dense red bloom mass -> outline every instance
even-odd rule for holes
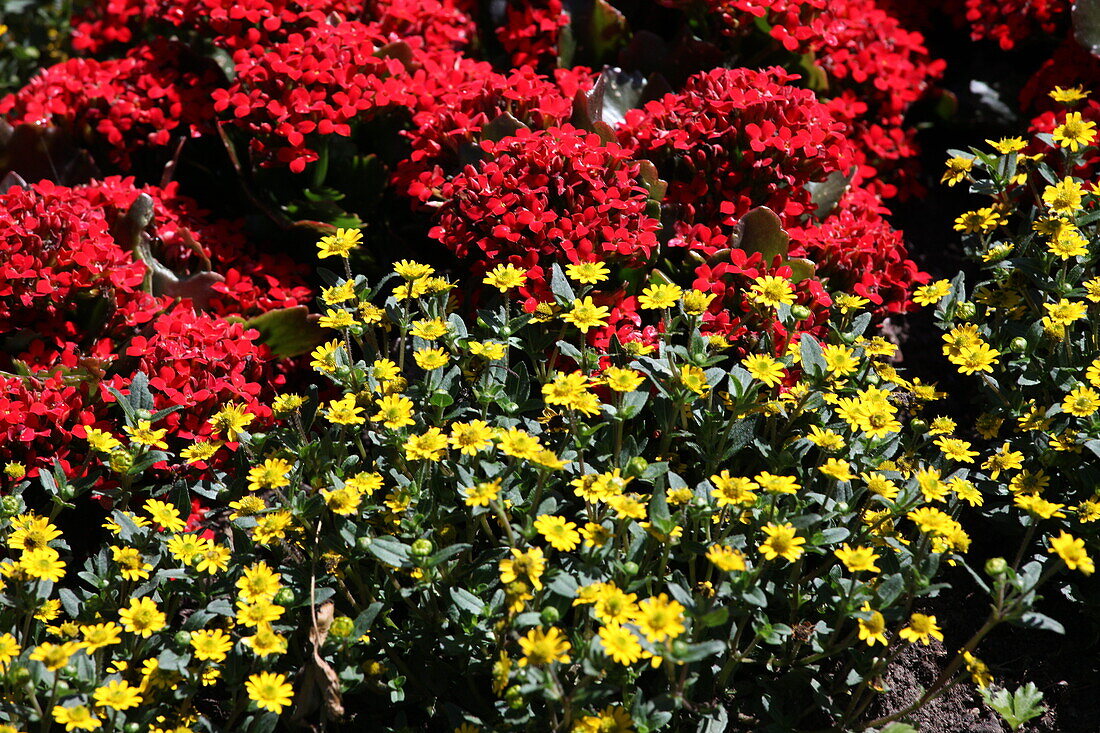
[[[255,342],[256,332],[223,316],[256,314],[280,305],[297,305],[310,295],[286,260],[251,257],[233,223],[207,223],[195,203],[170,189],[136,189],[131,181],[115,177],[74,188],[42,182],[26,188],[14,186],[0,196],[0,333],[5,342],[0,367],[7,375],[0,382],[0,459],[26,461],[34,468],[57,457],[66,465],[78,463],[86,451],[79,426],[106,416],[106,383],[124,388],[139,370],[149,374],[158,409],[176,404],[190,408],[166,419],[186,435],[200,432],[208,416],[227,400],[243,401],[259,414],[265,413],[257,398],[281,380],[265,347]],[[150,254],[172,264],[183,277],[189,260],[236,264],[235,277],[225,279],[223,292],[207,300],[208,312],[197,311],[193,302],[147,293],[148,267],[118,238],[119,222],[142,192],[154,198],[154,218],[146,232]]]
[[[219,76],[213,64],[199,59],[182,44],[159,39],[133,48],[122,58],[102,61],[76,58],[45,70],[17,93],[0,100],[0,110],[12,123],[55,124],[79,134],[87,127],[95,130],[111,148],[110,158],[124,168],[129,167],[130,154],[136,146],[166,146],[174,138],[195,136],[210,133],[213,114],[210,97]]]
[[[605,143],[596,135],[566,125],[541,131],[522,130],[495,143],[487,139],[479,145],[485,159],[469,166],[442,186],[438,226],[430,234],[462,258],[474,254],[475,273],[509,260],[527,267],[556,262],[606,261],[633,264],[648,257],[655,245],[660,222],[647,214],[648,194],[635,180],[639,166],[619,144]],[[536,275],[532,288],[546,288]]]

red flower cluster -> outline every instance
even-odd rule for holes
[[[539,67],[553,61],[557,56],[560,30],[569,23],[569,16],[565,13],[562,0],[539,0],[532,2],[509,2],[506,7],[504,24],[496,29],[496,34],[504,49],[510,56],[512,64],[517,67]]]
[[[788,83],[797,77],[777,68],[760,71],[748,69],[719,69],[690,78],[680,93],[669,94],[638,109],[630,110],[618,132],[622,145],[637,157],[652,160],[669,184],[667,199],[677,219],[691,223],[716,223],[721,209],[736,218],[756,206],[767,206],[785,218],[796,219],[811,209],[811,194],[805,183],[824,179],[831,171],[846,170],[853,162],[853,147],[844,134],[844,127],[811,92]]]
[[[953,15],[957,23],[969,26],[972,40],[995,40],[1003,50],[1011,50],[1018,43],[1038,33],[1055,34],[1067,18],[1072,3],[1068,0],[967,0],[963,3],[949,0],[943,3],[946,10]]]
[[[280,260],[269,259],[288,279],[277,296],[259,294],[270,275],[254,269],[246,252],[232,253],[234,225],[205,222],[194,203],[171,190],[137,189],[127,180],[114,178],[78,187],[62,187],[45,181],[26,188],[15,186],[0,195],[0,330],[4,346],[0,369],[8,375],[0,380],[0,460],[21,460],[36,468],[57,457],[68,470],[75,470],[86,451],[80,426],[106,416],[104,384],[124,387],[140,369],[150,375],[159,409],[176,403],[189,408],[168,418],[188,435],[200,432],[208,416],[227,400],[245,401],[259,415],[265,410],[256,400],[267,387],[281,382],[264,346],[255,343],[256,332],[223,316],[259,311],[277,304],[297,304],[310,295]],[[126,230],[124,218],[134,200],[143,192],[154,198],[154,220],[143,233],[149,240],[148,252],[178,265],[188,259],[179,250],[186,246],[194,260],[233,262],[246,268],[234,283],[244,295],[236,299],[229,291],[208,301],[211,312],[197,312],[192,301],[147,293],[149,270],[121,238]],[[215,236],[220,241],[205,246],[199,242]]]
[[[439,223],[429,234],[462,258],[473,255],[475,274],[503,261],[529,268],[528,292],[544,301],[550,294],[542,266],[552,263],[603,261],[615,265],[632,265],[649,257],[657,242],[656,235],[661,223],[647,214],[648,192],[636,182],[640,165],[620,146],[568,125],[537,131],[522,129],[498,142],[483,140],[479,148],[485,159],[468,166],[440,187]]]
[[[54,124],[81,136],[87,128],[93,130],[110,146],[110,159],[124,168],[129,168],[131,153],[135,147],[167,145],[174,138],[191,137],[210,132],[213,113],[210,97],[220,75],[212,64],[196,57],[183,44],[160,39],[131,48],[123,58],[102,61],[76,58],[50,68],[37,75],[21,90],[0,100],[0,114],[6,115],[11,123]]]

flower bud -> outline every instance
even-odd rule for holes
[[[294,592],[289,588],[284,587],[277,592],[273,598],[273,602],[277,605],[287,607],[293,604],[296,600]]]
[[[343,639],[348,637],[353,633],[355,625],[354,620],[346,616],[337,616],[332,622],[329,632],[329,635],[337,639]]]
[[[192,636],[190,631],[181,630],[174,635],[174,641],[177,646],[182,647],[189,645]]]
[[[505,699],[508,705],[512,709],[517,710],[525,706],[525,701],[521,689],[517,686],[512,686],[507,689],[505,693]]]
[[[1016,337],[1011,341],[1010,348],[1014,351],[1020,352],[1024,352],[1028,347],[1028,341],[1023,337]]]
[[[967,320],[973,318],[976,313],[976,307],[974,303],[970,301],[961,301],[956,304],[955,311],[955,316],[960,319]]]
[[[640,570],[639,566],[636,562],[628,561],[622,565],[623,572],[628,576],[632,576],[637,575]]]
[[[0,498],[0,517],[9,517],[18,514],[22,508],[22,502],[20,498],[16,496],[9,495]]]
[[[625,473],[628,477],[637,478],[644,474],[648,467],[648,461],[642,457],[633,457],[627,464]]]
[[[412,543],[410,550],[410,554],[415,557],[425,557],[431,554],[433,550],[433,545],[431,541],[426,539],[418,539]]]
[[[540,614],[540,620],[545,625],[551,625],[557,623],[560,619],[561,615],[558,609],[553,606],[548,606],[543,608]]]
[[[986,561],[985,568],[986,573],[992,577],[997,577],[1003,575],[1008,569],[1007,561],[1002,557],[993,557]]]
[[[929,428],[929,424],[924,420],[919,418],[915,418],[910,421],[910,426],[913,431],[917,433],[925,433]]]
[[[813,313],[805,305],[799,304],[791,306],[791,314],[794,319],[799,320],[804,320],[810,317]]]

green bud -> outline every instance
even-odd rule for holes
[[[365,537],[359,537],[356,541],[356,549],[362,552],[368,551],[372,543],[373,539],[370,537],[363,536]]]
[[[841,501],[836,503],[835,507],[835,511],[842,514],[849,512],[851,508],[848,502]]]
[[[791,307],[791,314],[794,319],[799,320],[804,320],[808,318],[812,315],[810,309],[805,306],[800,304],[796,304]]]
[[[558,609],[553,606],[548,606],[543,608],[540,614],[540,619],[543,624],[550,625],[557,623],[560,619],[561,615]]]
[[[294,603],[296,599],[294,592],[289,588],[283,587],[274,596],[273,601],[276,605],[288,607]]]
[[[511,686],[505,692],[505,700],[510,708],[516,710],[521,709],[526,704],[521,689],[517,686]]]
[[[330,627],[330,635],[335,638],[340,639],[347,638],[353,633],[355,624],[352,618],[345,616],[339,616],[334,619]]]
[[[128,722],[123,727],[123,733],[141,733],[142,728],[140,724],[135,722]]]
[[[138,409],[134,411],[135,413],[135,417],[139,420],[150,420],[153,414],[151,411],[144,409]]]
[[[26,668],[21,666],[17,666],[10,669],[8,673],[8,676],[13,686],[21,686],[30,682],[31,676],[29,670]]]
[[[639,456],[630,459],[627,464],[625,472],[626,476],[632,478],[637,478],[644,474],[648,467],[649,463],[645,458]]]
[[[967,320],[973,318],[976,313],[976,308],[975,303],[968,301],[957,302],[955,309],[955,316],[960,319]]]
[[[929,428],[928,424],[925,420],[918,418],[910,420],[910,426],[912,430],[918,433],[925,433]]]
[[[681,657],[687,654],[689,648],[687,643],[681,640],[675,640],[672,645],[672,653],[674,657]]]
[[[1008,569],[1007,561],[1002,557],[993,557],[986,561],[985,568],[986,573],[992,577],[997,577],[1003,575]]]
[[[1023,337],[1016,337],[1011,342],[1010,347],[1013,351],[1020,352],[1026,351],[1028,347],[1028,341]]]
[[[191,638],[191,632],[181,630],[174,635],[175,644],[181,647],[185,647],[189,645]]]
[[[431,554],[433,550],[433,545],[431,541],[426,539],[418,539],[411,544],[410,554],[415,557],[425,557]]]
[[[119,450],[115,450],[110,455],[109,462],[109,467],[117,473],[123,474],[129,471],[133,464],[133,458],[131,454],[125,451]]]
[[[9,517],[18,514],[22,509],[22,501],[18,496],[8,495],[0,498],[0,517]]]
[[[623,572],[628,576],[632,576],[637,575],[640,570],[639,566],[636,562],[628,561],[622,565]]]

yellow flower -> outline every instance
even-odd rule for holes
[[[163,439],[167,433],[167,429],[153,430],[149,420],[139,420],[136,428],[126,425],[123,429],[131,438],[133,442],[150,447],[154,447],[162,449],[167,449],[167,444]]]
[[[255,419],[255,415],[248,412],[246,406],[233,403],[228,403],[211,417],[209,422],[215,434],[224,433],[228,441],[235,441],[241,432]]]
[[[1076,227],[1070,226],[1057,233],[1046,245],[1050,252],[1064,261],[1077,257],[1087,255],[1089,242]]]
[[[183,530],[186,524],[176,507],[165,502],[154,499],[150,499],[145,502],[144,507],[153,519],[161,528],[170,532],[179,532]]]
[[[967,441],[955,438],[941,436],[936,438],[933,442],[947,458],[964,463],[972,463],[979,453],[971,450],[971,443]]]
[[[856,476],[851,471],[850,465],[845,459],[828,458],[824,464],[818,467],[818,471],[839,481],[850,481]]]
[[[1077,152],[1080,146],[1092,144],[1096,137],[1096,123],[1091,121],[1083,120],[1080,112],[1069,112],[1062,124],[1055,127],[1052,133],[1052,138],[1060,147],[1067,148],[1073,152]]]
[[[541,548],[534,547],[526,552],[521,551],[515,548],[511,549],[512,558],[501,560],[499,565],[501,582],[506,585],[521,580],[528,583],[536,590],[542,590],[541,578],[545,570],[545,557]]]
[[[583,538],[586,547],[597,548],[603,547],[613,536],[612,531],[600,524],[592,522],[588,522],[579,531]]]
[[[499,264],[492,270],[487,273],[483,279],[484,284],[497,288],[501,293],[505,293],[509,290],[522,286],[526,282],[527,278],[525,269],[516,267],[510,264]]]
[[[489,482],[481,482],[470,488],[464,489],[464,503],[468,506],[488,506],[490,502],[494,501],[499,497],[500,489],[500,480],[496,479]]]
[[[438,339],[450,331],[449,323],[437,318],[431,319],[421,319],[413,322],[410,332],[412,336],[421,338],[430,341]]]
[[[229,562],[232,554],[230,548],[217,545],[210,541],[205,548],[197,555],[194,565],[197,571],[204,572],[213,575],[227,571]]]
[[[827,372],[834,377],[844,377],[856,371],[859,366],[859,362],[855,357],[855,350],[843,345],[825,345],[822,350]]]
[[[139,580],[149,577],[149,571],[154,567],[145,561],[140,551],[135,548],[111,546],[113,560],[120,566],[120,573],[126,580]]]
[[[611,623],[600,628],[598,632],[603,652],[615,662],[627,666],[635,663],[641,658],[642,648],[636,636],[628,629],[617,623]]]
[[[941,179],[941,183],[947,183],[948,186],[953,186],[967,178],[973,166],[973,158],[960,156],[956,156],[947,160],[946,165],[946,169]]]
[[[868,645],[873,647],[875,643],[879,643],[884,646],[888,646],[888,641],[884,634],[886,626],[884,617],[879,611],[871,609],[868,603],[865,602],[861,608],[861,612],[869,614],[868,618],[858,618],[859,635],[859,639],[865,641]]]
[[[650,642],[656,643],[668,639],[674,639],[683,634],[686,629],[684,622],[684,615],[685,607],[675,600],[671,600],[663,593],[657,596],[649,598],[640,602],[634,618],[634,622]]]
[[[69,707],[58,705],[54,706],[52,710],[54,721],[65,726],[65,731],[84,730],[94,731],[99,729],[101,725],[100,719],[94,716],[86,705],[81,704]]]
[[[355,317],[351,312],[340,309],[333,309],[331,308],[326,310],[326,314],[318,319],[318,324],[321,328],[342,329],[351,327],[357,325]]]
[[[966,212],[955,219],[954,230],[967,233],[984,233],[994,231],[1005,219],[992,207],[985,207],[972,211]]]
[[[271,600],[281,588],[280,576],[273,571],[265,562],[261,561],[248,566],[244,569],[242,575],[235,583],[241,597],[247,601],[264,600]]]
[[[471,356],[479,356],[491,361],[502,359],[506,352],[506,345],[493,342],[468,341],[468,346]]]
[[[60,554],[54,549],[49,546],[25,551],[19,562],[19,567],[30,577],[54,582],[58,582],[64,577],[66,564],[60,560]]]
[[[929,284],[918,287],[914,292],[912,298],[913,302],[922,306],[932,305],[937,303],[950,292],[951,284],[948,280],[940,280]]]
[[[679,286],[672,284],[658,284],[644,288],[641,295],[637,299],[639,306],[643,309],[659,309],[672,308],[680,298],[683,292]]]
[[[44,642],[35,648],[30,655],[30,660],[41,662],[49,671],[55,671],[67,666],[72,655],[79,651],[82,646],[76,642],[66,642],[62,644],[56,644],[49,642]]]
[[[290,485],[289,475],[294,465],[283,459],[266,459],[263,464],[252,467],[249,471],[248,478],[249,482],[248,489],[252,491],[281,488]]]
[[[577,547],[581,539],[580,534],[576,530],[577,525],[573,522],[569,522],[563,517],[551,515],[540,515],[534,522],[534,527],[554,549],[561,551],[571,551]]]
[[[708,549],[706,556],[716,567],[725,572],[742,571],[746,569],[745,557],[743,553],[727,545],[714,544]]]
[[[779,305],[793,305],[795,301],[793,288],[789,280],[774,276],[760,276],[755,279],[747,297],[752,301],[768,307],[775,307]]]
[[[719,507],[730,505],[748,505],[754,503],[757,497],[754,492],[759,488],[758,484],[747,478],[731,476],[728,470],[723,469],[720,474],[713,475],[709,478],[715,488],[711,490],[712,494],[716,499]]]
[[[909,625],[900,630],[899,635],[902,639],[914,643],[919,642],[925,645],[930,644],[930,637],[942,641],[944,637],[940,628],[937,624],[935,616],[916,613],[910,615]]]
[[[393,264],[394,272],[400,276],[404,280],[411,282],[417,281],[430,276],[435,272],[434,268],[425,264],[410,260],[400,260]]]
[[[290,705],[294,687],[286,681],[286,675],[277,673],[261,672],[257,674],[250,675],[246,683],[246,690],[250,700],[254,702],[258,708],[280,714],[284,708]]]
[[[131,686],[126,681],[118,680],[97,688],[94,693],[94,699],[98,707],[109,708],[115,710],[124,710],[134,707],[138,707],[142,701],[139,689]]]
[[[881,572],[880,568],[875,564],[879,557],[870,547],[858,546],[854,548],[850,547],[848,543],[844,543],[841,549],[834,550],[834,554],[845,566],[851,572],[867,571],[872,572]]]
[[[143,597],[131,599],[129,606],[119,611],[121,624],[126,631],[146,638],[166,627],[166,615],[160,611],[153,599]]]
[[[449,357],[445,351],[441,348],[425,348],[414,352],[414,359],[419,367],[427,371],[438,369],[447,365],[449,361]]]
[[[592,262],[572,263],[566,266],[566,273],[569,278],[582,284],[597,284],[606,280],[610,272],[606,267],[603,262]]]
[[[1071,177],[1067,176],[1059,183],[1047,186],[1042,195],[1043,200],[1050,208],[1055,213],[1072,215],[1081,209],[1082,201],[1082,186]]]
[[[358,425],[366,423],[366,418],[361,415],[364,409],[356,405],[355,395],[349,394],[342,398],[330,401],[328,407],[324,412],[325,417],[332,423],[340,425]]]
[[[525,636],[520,638],[519,643],[524,656],[519,660],[519,666],[544,666],[556,662],[567,663],[571,660],[568,653],[572,646],[557,627],[550,627],[548,631],[543,631],[542,626],[530,630]]]
[[[333,305],[347,301],[355,297],[355,291],[354,282],[345,280],[338,285],[322,289],[322,299],[326,305]]]
[[[98,624],[81,626],[80,630],[83,639],[81,645],[90,655],[99,649],[120,643],[120,635],[122,628],[114,622],[107,622]]]
[[[413,401],[401,395],[385,395],[377,401],[378,413],[371,417],[371,421],[382,422],[385,427],[391,429],[396,429],[416,423],[412,418],[413,410]]]
[[[20,654],[21,648],[15,637],[10,633],[0,634],[0,671],[3,671],[8,663]]]
[[[197,659],[218,662],[223,661],[234,644],[231,637],[219,628],[213,630],[200,630],[192,632],[190,642]]]
[[[680,369],[680,381],[683,386],[700,396],[705,395],[709,388],[706,379],[706,374],[701,368],[690,365],[683,365]]]
[[[431,427],[424,434],[410,436],[403,445],[407,460],[419,460],[440,461],[446,451],[448,444],[448,437],[437,427]]]
[[[966,667],[976,685],[981,688],[986,688],[993,682],[993,678],[987,665],[967,650],[963,655]]]
[[[757,547],[767,560],[774,560],[778,557],[782,557],[790,562],[797,561],[804,551],[802,545],[806,542],[805,538],[798,537],[794,526],[789,523],[778,525],[770,522],[761,529],[768,538]]]
[[[1064,89],[1056,85],[1048,94],[1055,101],[1062,104],[1071,104],[1088,98],[1088,93],[1084,91],[1081,86],[1070,87]]]
[[[86,439],[92,449],[104,453],[109,453],[117,449],[122,447],[122,443],[106,431],[101,430],[85,425],[84,428],[86,435]]]
[[[574,300],[570,311],[563,316],[563,320],[576,326],[585,335],[590,329],[607,325],[606,319],[610,313],[609,307],[595,305],[590,295],[583,298]]]
[[[786,475],[774,475],[767,472],[762,472],[754,478],[760,489],[773,494],[795,494],[801,487],[795,477]]]
[[[1003,155],[1007,155],[1014,152],[1019,152],[1026,148],[1027,144],[1023,138],[1019,137],[1004,138],[999,141],[986,140],[997,152]]]
[[[460,451],[464,455],[475,455],[480,451],[492,446],[493,431],[485,421],[476,419],[466,423],[457,422],[452,424],[449,441],[453,448]]]
[[[765,355],[750,355],[743,360],[742,364],[752,377],[770,387],[774,387],[780,383],[786,374],[784,365],[780,361]]]
[[[360,244],[363,234],[357,229],[350,229],[338,228],[335,234],[322,237],[317,243],[319,259],[334,256],[347,257],[351,250]]]
[[[606,368],[602,374],[603,381],[612,390],[618,392],[630,392],[636,390],[644,381],[644,376],[639,372],[632,369],[611,366]]]
[[[1096,413],[1100,406],[1100,394],[1095,390],[1085,386],[1078,386],[1068,393],[1062,404],[1063,412],[1079,417],[1088,417]]]
[[[718,295],[715,293],[708,293],[693,289],[684,292],[681,299],[685,312],[692,315],[701,315],[707,311],[711,304]]]
[[[827,451],[835,451],[843,449],[845,445],[844,437],[830,429],[823,429],[816,425],[812,425],[808,434],[804,436],[811,443]]]
[[[538,438],[519,428],[510,428],[506,430],[498,432],[499,446],[500,450],[506,455],[526,460],[535,460],[543,449]]]

